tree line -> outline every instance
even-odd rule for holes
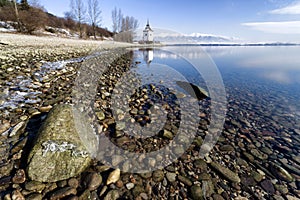
[[[16,22],[15,28],[20,32],[32,34],[36,30],[39,28],[43,28],[51,33],[52,29],[47,30],[47,27],[67,28],[71,30],[75,30],[79,32],[79,36],[80,38],[93,36],[95,39],[99,36],[123,35],[115,38],[116,40],[120,40],[128,42],[132,42],[133,38],[133,30],[137,29],[138,25],[138,20],[130,16],[124,16],[121,9],[114,8],[112,12],[112,33],[101,28],[102,18],[101,13],[102,15],[100,0],[70,0],[70,10],[64,13],[65,17],[57,17],[49,13],[40,5],[38,0],[32,0],[28,2],[27,0],[0,0],[0,20],[5,21],[12,21]]]

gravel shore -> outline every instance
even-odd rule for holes
[[[177,99],[171,90],[155,84],[145,85],[129,95],[131,87],[140,81],[134,74],[127,73],[133,68],[137,68],[141,62],[136,61],[132,52],[122,52],[128,44],[109,41],[94,41],[6,34],[0,34],[0,41],[0,167],[0,200],[4,200],[79,199],[136,199],[140,200],[155,199],[213,199],[217,200],[228,199],[265,199],[288,200],[299,199],[300,178],[299,164],[300,166],[299,146],[291,147],[292,141],[299,144],[299,130],[294,130],[295,134],[281,131],[280,144],[276,140],[275,130],[282,130],[278,124],[273,124],[272,120],[263,122],[253,113],[248,119],[244,119],[239,111],[242,105],[248,105],[249,96],[239,96],[239,91],[228,91],[232,96],[229,102],[229,109],[222,134],[213,150],[204,159],[198,155],[204,138],[208,133],[210,99],[206,98],[201,104],[205,112],[199,114],[200,119],[197,134],[189,148],[183,153],[182,146],[175,146],[174,151],[181,155],[179,159],[165,167],[142,173],[130,173],[132,168],[128,160],[110,150],[109,146],[102,145],[104,161],[111,160],[112,166],[95,159],[85,161],[86,152],[75,137],[71,142],[69,134],[73,132],[75,120],[70,117],[70,105],[78,104],[78,110],[83,110],[94,124],[94,132],[100,136],[105,136],[115,145],[131,152],[149,152],[160,149],[171,141],[178,133],[180,114]],[[167,113],[167,121],[159,134],[145,139],[132,137],[125,132],[125,126],[133,133],[137,124],[144,128],[152,121],[158,120]],[[140,155],[136,160],[137,163],[145,163],[151,166],[168,161],[170,155],[159,155],[154,158],[148,159]],[[120,109],[114,115],[112,111],[113,101],[113,91],[127,98],[127,103],[116,102]],[[69,177],[65,166],[69,164],[68,159],[80,167],[90,163],[85,170],[74,174],[74,168],[69,168]],[[117,84],[125,74],[131,80],[123,84]],[[191,126],[187,124],[182,131],[188,136]],[[127,110],[130,115],[122,114],[122,109]],[[158,103],[163,103],[162,107],[153,105]],[[67,137],[61,140],[60,133]],[[180,139],[185,145],[185,136]],[[54,166],[61,161],[65,164]],[[67,176],[61,179],[62,173]],[[191,115],[191,122],[195,115]],[[293,124],[288,129],[292,130]],[[53,128],[53,124],[59,124]],[[78,78],[85,74],[82,79]],[[44,164],[40,165],[42,159]],[[98,54],[93,52],[103,52]]]

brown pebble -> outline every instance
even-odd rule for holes
[[[25,172],[23,169],[18,169],[16,173],[12,179],[12,182],[16,184],[20,184],[25,182],[26,179]]]
[[[77,188],[79,186],[79,182],[76,178],[72,178],[68,180],[68,185],[73,188]]]
[[[122,180],[118,180],[116,183],[116,185],[118,188],[122,188],[124,185],[123,181]]]

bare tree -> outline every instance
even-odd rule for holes
[[[83,28],[82,24],[83,24],[85,20],[86,12],[85,6],[83,2],[83,0],[71,0],[71,9],[72,15],[75,21],[79,22],[78,23],[80,35],[79,36],[81,39],[83,36]]]
[[[128,31],[135,31],[138,27],[138,20],[133,17],[125,16],[127,17],[125,17],[122,19],[121,32]]]
[[[15,11],[15,13],[17,21],[18,27],[18,31],[22,31],[20,20],[18,8],[16,0],[13,0]]]
[[[116,6],[112,12],[112,29],[113,33],[116,33],[117,31],[118,26],[117,19],[117,9]]]
[[[137,20],[133,17],[125,16],[127,17],[122,18],[121,23],[120,33],[114,36],[114,38],[116,41],[129,42],[133,42],[133,39],[135,35],[135,31],[138,27],[138,20]]]
[[[100,25],[101,21],[101,13],[102,13],[99,7],[99,0],[88,0],[88,15],[90,20],[91,26],[92,24],[94,38],[96,39],[96,27]]]
[[[113,33],[117,33],[121,31],[122,22],[123,16],[121,9],[117,9],[116,6],[112,12],[112,18],[113,26],[112,24],[113,32]]]

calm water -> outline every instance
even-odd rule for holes
[[[172,88],[179,89],[174,82],[179,79],[186,80],[207,89],[206,80],[202,75],[209,74],[210,68],[215,68],[220,74],[225,87],[228,105],[226,121],[247,121],[248,126],[244,127],[248,129],[254,134],[261,133],[267,131],[274,133],[280,138],[282,135],[292,135],[284,141],[289,141],[296,139],[294,144],[285,144],[290,148],[294,148],[295,155],[299,154],[300,128],[300,59],[299,55],[300,51],[300,46],[289,47],[285,46],[277,47],[181,47],[164,47],[159,49],[149,50],[136,50],[136,60],[141,62],[136,70],[137,74],[141,74],[144,83],[155,81],[163,83]],[[198,65],[198,70],[190,63]]]

